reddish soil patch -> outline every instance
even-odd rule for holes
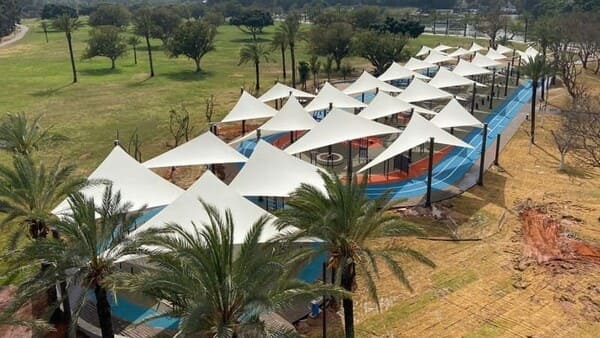
[[[7,326],[0,326],[0,338],[21,337],[32,337],[33,335],[31,329],[21,326],[5,325]],[[0,289],[0,311],[3,311],[9,306],[10,302],[14,296],[16,289],[15,287],[10,286]],[[15,317],[20,318],[31,318],[32,308],[31,304],[29,302],[19,310],[15,316]]]
[[[569,237],[558,220],[537,209],[527,209],[522,212],[523,259],[528,260],[534,260],[539,264],[557,260],[568,261],[580,261],[600,264],[600,248],[591,245],[583,241],[575,239]]]

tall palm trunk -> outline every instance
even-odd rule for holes
[[[135,65],[137,65],[137,53],[136,46],[133,46],[134,62]]]
[[[152,77],[154,76],[154,72],[152,56],[151,47],[148,34],[145,35],[145,36],[147,47],[148,54],[150,67],[150,77]]]
[[[97,308],[97,313],[103,338],[113,338],[114,334],[112,324],[111,308],[110,304],[108,300],[108,295],[106,289],[99,285],[95,286],[95,294],[97,302],[96,306]]]
[[[65,283],[64,281],[60,283],[61,292],[63,300],[62,304],[63,306],[63,317],[65,321],[66,322],[70,324],[72,319],[70,303],[66,282]]]
[[[286,80],[287,75],[286,68],[285,51],[285,44],[282,43],[281,46],[282,63],[283,79]]]
[[[532,89],[531,110],[531,117],[530,115],[531,121],[531,144],[535,144],[535,120],[536,100],[537,90],[538,84],[536,79],[532,83]]]
[[[296,88],[296,72],[295,53],[295,46],[294,42],[289,44],[290,48],[290,53],[292,69],[291,68],[292,74],[291,73],[292,80],[292,87],[295,88]]]
[[[255,75],[256,79],[255,90],[257,94],[260,88],[260,79],[259,62],[257,61],[255,61]]]
[[[71,63],[73,76],[73,83],[77,83],[78,80],[77,77],[75,62],[73,50],[72,45],[72,37],[70,32],[66,32],[66,36],[68,44],[68,48],[69,50]]]
[[[353,304],[353,300],[350,298],[343,298],[342,302],[344,311],[344,316],[345,338],[354,338],[354,327]],[[352,288],[354,284],[356,276],[354,263],[350,263],[342,272],[341,282],[341,286],[347,291],[352,292]]]

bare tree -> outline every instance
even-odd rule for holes
[[[559,170],[565,170],[565,160],[567,153],[573,149],[574,144],[575,140],[575,136],[571,133],[563,125],[560,129],[556,130],[550,130],[553,137],[554,142],[560,154],[560,159]]]
[[[172,145],[166,144],[171,147],[176,147],[180,144],[183,139],[187,142],[191,133],[192,133],[193,127],[190,122],[190,114],[185,105],[181,104],[181,107],[178,109],[173,107],[169,111],[169,128],[170,132],[174,139],[174,144]]]
[[[507,18],[502,12],[502,7],[503,3],[499,1],[490,2],[488,9],[484,12],[478,23],[476,24],[476,28],[480,31],[488,35],[490,39],[490,48],[496,48],[497,44],[498,32],[503,29],[507,26]]]
[[[138,131],[137,127],[130,138],[127,149],[127,152],[139,162],[143,161],[142,160],[142,155],[141,150],[142,142],[138,132]]]
[[[600,167],[600,98],[589,95],[585,95],[576,99],[570,108],[564,112],[565,116],[565,130],[574,137],[575,142],[573,146],[574,153],[582,162],[596,167]]]

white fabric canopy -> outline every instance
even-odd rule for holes
[[[461,47],[455,51],[449,54],[450,57],[459,58],[459,57],[471,54],[472,52],[465,49]]]
[[[503,64],[499,62],[491,59],[490,58],[479,53],[476,53],[474,58],[472,59],[471,63],[474,65],[485,68],[493,67],[497,67]]]
[[[262,102],[244,90],[241,96],[236,104],[228,114],[223,118],[221,122],[231,122],[254,119],[267,118],[274,116],[278,112],[274,108]]]
[[[226,163],[237,163],[246,162],[247,158],[238,152],[211,132],[208,131],[195,138],[154,158],[143,163],[144,167],[151,168],[202,165]]]
[[[453,99],[436,115],[429,121],[440,128],[459,127],[465,126],[482,128],[483,124],[476,118],[472,115],[471,115],[457,100]]]
[[[404,79],[410,79],[413,77],[423,79],[428,81],[429,77],[413,71],[395,62],[393,62],[384,73],[379,76],[378,79],[384,81],[390,81]]]
[[[502,54],[508,54],[513,53],[514,50],[511,48],[504,46],[500,44],[498,44],[496,50],[498,52]]]
[[[414,58],[411,57],[407,63],[403,66],[406,68],[413,71],[424,70],[430,68],[437,68],[437,65]]]
[[[333,107],[340,108],[360,108],[368,106],[352,97],[345,94],[341,91],[330,84],[331,83],[326,82],[318,94],[309,104],[305,106],[305,109],[310,112],[324,110],[329,109],[331,103]]]
[[[112,182],[113,188],[113,193],[120,191],[123,200],[132,203],[132,210],[140,210],[144,207],[149,208],[166,205],[170,203],[183,193],[182,189],[171,183],[145,167],[129,155],[119,146],[115,146],[110,153],[98,167],[92,172],[88,178],[90,180],[106,180]],[[92,198],[99,203],[102,199],[106,186],[105,184],[97,184],[84,188],[81,192],[88,198]],[[64,200],[51,212],[57,215],[69,213],[70,209],[68,200]]]
[[[398,129],[352,114],[340,109],[333,109],[319,124],[285,149],[288,154],[294,154],[299,153],[317,148],[335,144],[342,142],[379,135],[399,132]]]
[[[423,56],[428,54],[428,53],[433,49],[427,46],[423,45],[421,48],[415,55],[417,57]]]
[[[266,92],[262,96],[258,97],[261,102],[266,102],[278,99],[285,98],[289,97],[290,95],[297,98],[313,98],[314,95],[288,86],[278,82]]]
[[[441,68],[428,84],[434,87],[439,88],[446,88],[451,87],[472,85],[475,81],[462,76],[450,71],[445,68]],[[477,83],[478,86],[484,86],[483,84]]]
[[[410,84],[397,98],[409,103],[432,100],[451,98],[454,96],[447,92],[432,86],[418,79],[413,79]]]
[[[446,45],[440,44],[439,45],[433,48],[433,50],[440,52],[444,52],[451,49],[455,48],[456,47],[451,47]]]
[[[380,154],[364,167],[358,171],[361,172],[419,145],[429,141],[430,137],[435,137],[434,142],[448,145],[472,148],[471,146],[435,125],[431,122],[418,114],[414,114],[411,120],[408,124],[406,128],[394,142]]]
[[[223,215],[227,209],[231,210],[233,222],[235,226],[233,244],[241,244],[254,223],[261,217],[269,213],[240,195],[234,190],[222,182],[208,170],[186,191],[178,198],[133,232],[132,237],[148,229],[164,227],[167,223],[177,223],[186,229],[188,233],[193,233],[204,224],[210,224],[209,217],[199,199],[213,206]],[[279,233],[270,221],[264,228],[261,238],[261,242],[271,239]]]
[[[485,68],[477,66],[465,60],[459,60],[459,62],[452,72],[461,76],[470,76],[479,75],[490,74],[493,73],[489,70]]]
[[[474,42],[473,42],[471,47],[469,48],[469,52],[477,52],[487,49],[482,46]]]
[[[498,51],[494,49],[490,48],[487,53],[486,56],[491,59],[496,61],[505,60],[507,59],[507,57]]]
[[[372,120],[401,112],[406,112],[412,109],[417,112],[427,114],[435,115],[436,113],[401,100],[397,98],[382,92],[381,92],[376,95],[367,108],[363,109],[358,115],[359,116]]]
[[[257,130],[259,129],[256,129],[250,132],[249,132],[244,135],[240,136],[228,143],[229,146],[234,147],[234,148],[238,146],[243,142],[249,140],[256,140],[257,138]],[[261,130],[261,137],[264,137],[272,135],[281,133],[281,131]]]
[[[537,50],[532,47],[528,47],[525,51],[526,52],[521,51],[517,51],[518,53],[521,57],[522,62],[527,63],[528,63],[530,58],[532,59],[536,57],[539,53]]]
[[[433,50],[430,53],[423,61],[428,63],[435,64],[449,62],[455,61],[455,58],[443,53]]]
[[[287,197],[303,183],[311,185],[325,191],[324,183],[319,173],[320,170],[315,166],[291,155],[275,147],[267,142],[260,140],[256,146],[249,160],[242,168],[230,184],[230,188],[245,196]]]
[[[308,130],[313,128],[317,123],[302,106],[295,97],[290,97],[277,114],[259,128],[260,130],[279,131],[287,131]]]
[[[401,92],[402,90],[375,77],[369,73],[364,70],[359,78],[346,88],[342,91],[347,95],[353,95],[373,91],[377,89],[380,91],[395,93]]]

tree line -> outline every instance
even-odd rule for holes
[[[19,23],[21,14],[20,5],[17,0],[0,0],[0,38],[10,34],[14,32],[17,23]]]

